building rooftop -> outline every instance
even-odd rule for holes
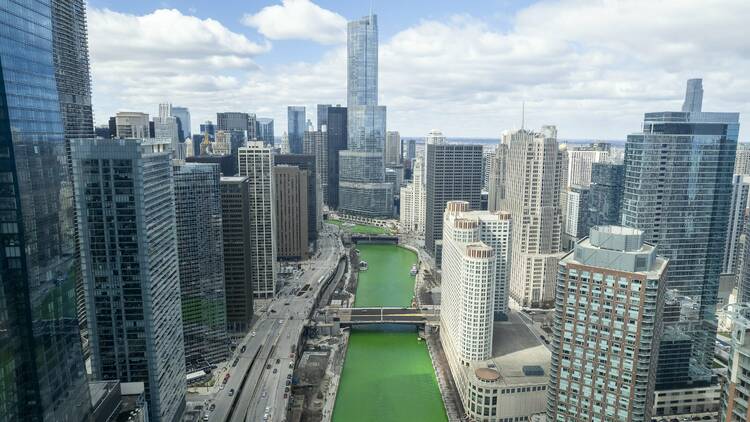
[[[222,176],[220,180],[223,182],[241,182],[246,179],[247,179],[247,176]]]

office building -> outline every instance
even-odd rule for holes
[[[308,224],[312,224],[308,220],[308,199],[307,195],[310,175],[307,171],[295,166],[283,165],[276,165],[274,171],[276,198],[276,211],[277,255],[279,259],[292,260],[304,260],[308,258]]]
[[[172,151],[174,159],[180,160],[184,160],[185,156],[182,143],[179,134],[179,127],[177,118],[172,115],[172,105],[168,103],[159,104],[159,116],[153,118],[154,134],[154,138],[163,139],[169,139],[171,143],[170,147]]]
[[[589,188],[573,185],[567,189],[566,211],[564,214],[564,222],[563,227],[564,231],[563,240],[563,249],[567,251],[571,250],[577,240],[587,235],[587,220]]]
[[[416,158],[416,140],[414,139],[409,139],[407,145],[406,158],[410,160],[412,160]]]
[[[561,185],[564,151],[558,145],[556,127],[544,125],[539,133],[522,129],[509,134],[506,174],[505,204],[514,222],[510,287],[510,295],[519,305],[528,307],[550,306],[554,298],[554,287],[561,247],[562,218],[559,197]]]
[[[227,332],[222,221],[220,189],[220,170],[217,164],[189,163],[177,167],[174,171],[176,224],[182,315],[187,373],[203,369],[205,362],[217,365],[228,358],[229,352]]]
[[[750,143],[738,143],[737,148],[734,173],[744,175],[750,175]]]
[[[250,329],[253,316],[253,301],[252,246],[251,205],[251,192],[247,177],[221,177],[220,184],[224,258],[224,271],[227,327],[230,332],[236,334],[244,334]]]
[[[288,136],[287,132],[283,132],[281,138],[280,153],[283,154],[290,154],[289,136]]]
[[[567,179],[567,184],[564,188],[575,186],[587,188],[591,184],[592,164],[595,163],[606,162],[609,158],[610,145],[606,143],[593,143],[587,146],[572,147],[568,144],[567,152],[568,156]]]
[[[398,131],[387,131],[385,139],[385,163],[386,167],[399,165],[401,162],[401,139],[400,135]]]
[[[236,158],[230,155],[202,155],[198,156],[186,157],[186,163],[199,163],[216,164],[218,165],[222,176],[228,177],[237,175],[237,167],[238,163]]]
[[[123,382],[144,382],[150,420],[175,422],[182,419],[186,397],[185,359],[180,295],[180,284],[175,223],[175,205],[170,146],[167,140],[157,139],[72,140],[71,146],[83,276],[92,355],[92,371],[96,380],[118,379]]]
[[[330,104],[317,104],[317,120],[316,122],[318,131],[322,131],[324,126],[328,126],[328,110],[333,106]]]
[[[0,107],[0,147],[4,152],[0,158],[2,165],[2,201],[3,229],[0,237],[5,245],[0,280],[0,328],[0,422],[65,420],[74,422],[87,421],[91,411],[90,398],[81,346],[76,304],[75,225],[70,181],[66,165],[66,139],[92,131],[88,119],[87,91],[88,57],[85,42],[85,10],[80,2],[0,2],[0,92],[4,93]],[[81,98],[65,97],[80,92]],[[81,74],[69,75],[70,70]]]
[[[115,117],[116,127],[116,137],[124,139],[133,138],[151,138],[149,126],[149,116],[147,113],[133,112],[118,112]]]
[[[322,208],[321,204],[322,198],[315,182],[318,178],[317,173],[317,168],[315,156],[302,154],[278,154],[274,156],[274,165],[284,165],[297,167],[301,170],[307,171],[308,177],[307,190],[308,242],[316,242],[318,237],[318,232],[322,227]]]
[[[325,126],[323,130],[313,131],[305,131],[303,145],[303,154],[308,155],[313,155],[315,158],[316,169],[314,174],[309,175],[316,178],[311,181],[315,184],[318,200],[327,197],[328,187],[328,179],[324,175],[328,175],[328,136],[327,129]]]
[[[622,214],[622,225],[643,230],[647,242],[658,245],[659,253],[670,259],[670,269],[667,280],[667,289],[675,291],[678,297],[690,298],[691,307],[683,307],[675,320],[666,323],[661,341],[657,379],[657,390],[711,383],[716,323],[715,311],[732,193],[732,178],[739,127],[739,113],[673,112],[658,112],[645,114],[642,132],[629,135],[626,142],[624,192]]]
[[[495,147],[491,147],[483,146],[482,169],[482,174],[483,178],[482,183],[482,190],[488,193],[489,189],[489,182],[492,165],[492,161],[495,155],[494,151]]]
[[[548,421],[649,421],[651,417],[659,340],[662,328],[661,313],[664,303],[668,260],[656,254],[656,247],[644,242],[644,234],[640,230],[618,226],[601,226],[591,229],[590,236],[576,242],[574,250],[560,259],[556,293],[556,302],[552,343],[552,361],[548,394]]]
[[[488,210],[493,211],[504,209],[504,205],[506,186],[506,173],[508,150],[508,145],[501,142],[495,150],[489,165],[489,173],[487,191],[488,189]]]
[[[424,160],[419,156],[414,162],[413,175],[412,182],[400,189],[400,212],[399,219],[402,230],[414,233],[423,237],[425,231],[426,197],[426,191],[423,180],[424,170]]]
[[[338,105],[329,108],[326,115],[328,124],[327,129],[328,142],[327,147],[327,195],[324,202],[332,209],[337,209],[339,204],[339,152],[347,149],[347,108]]]
[[[738,274],[742,251],[740,237],[743,233],[743,231],[750,187],[750,176],[745,176],[735,173],[732,177],[732,190],[728,222],[722,268],[722,274]]]
[[[588,199],[588,209],[585,216],[587,220],[584,231],[585,234],[590,228],[601,225],[619,225],[621,221],[621,207],[623,194],[624,164],[600,163],[592,163],[592,169],[591,184],[589,188]]]
[[[425,175],[426,185],[425,222],[425,247],[428,253],[433,256],[439,267],[441,257],[443,226],[443,212],[449,201],[467,201],[471,210],[480,210],[482,177],[481,173],[482,145],[431,143],[427,145]]]
[[[747,304],[738,304],[732,306],[729,311],[732,319],[731,338],[731,348],[729,352],[727,380],[724,384],[721,399],[720,421],[745,422],[750,421],[750,406],[747,399],[750,395],[750,383],[748,379],[750,372],[750,309]]]
[[[190,114],[189,109],[186,107],[171,106],[171,115],[177,119],[181,132],[180,141],[184,140],[192,137],[192,132]]]
[[[238,112],[222,112],[217,114],[217,121],[215,131],[224,131],[230,134],[230,147],[231,155],[237,157],[237,151],[240,147],[244,147],[247,142],[253,138],[255,127],[250,128],[251,117],[248,113]]]
[[[214,142],[215,138],[216,129],[216,125],[214,125],[210,120],[200,124],[199,128],[202,136],[203,136],[207,135],[208,137],[209,142]]]
[[[288,121],[287,132],[289,149],[289,153],[294,154],[303,154],[303,143],[304,133],[306,129],[306,108],[303,106],[289,106],[287,111],[288,113]]]
[[[385,145],[386,107],[378,105],[378,39],[377,16],[372,14],[358,20],[349,22],[347,30],[348,61],[347,68],[347,132],[348,138],[347,149],[339,152],[339,211],[343,213],[376,218],[388,218],[393,216],[393,194],[392,185],[385,182],[384,150]]]
[[[273,174],[274,159],[272,148],[259,141],[254,141],[238,150],[239,166],[239,176],[247,176],[249,186],[251,241],[251,273],[253,285],[253,294],[256,299],[269,299],[274,297],[277,288],[276,283],[276,223],[274,181]]]
[[[256,122],[256,133],[257,139],[261,141],[266,145],[272,146],[275,144],[274,131],[274,120],[270,118],[258,118]]]
[[[112,133],[110,130],[110,126],[106,125],[102,125],[94,128],[94,131],[95,137],[107,138],[111,138],[112,137]]]
[[[651,422],[669,422],[675,419],[682,421],[692,420],[713,421],[718,421],[719,416],[722,386],[717,382],[709,385],[655,391]]]
[[[703,94],[702,79],[689,79],[687,82],[685,98],[682,107],[682,112],[701,112],[702,108]]]

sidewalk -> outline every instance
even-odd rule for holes
[[[461,416],[465,414],[459,394],[456,388],[446,359],[437,334],[426,335],[428,349],[439,387],[449,421],[454,422],[459,422],[463,419]]]

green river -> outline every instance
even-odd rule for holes
[[[421,422],[436,422],[447,421],[440,393],[425,342],[418,341],[415,327],[376,326],[365,328],[354,328],[351,334],[334,410],[333,422]],[[358,288],[355,303],[355,307],[376,307],[381,306],[406,307],[410,305],[413,294],[414,278],[409,273],[412,265],[418,261],[415,253],[395,245],[375,244],[362,244],[358,246],[361,259],[368,262],[369,269],[359,274]]]

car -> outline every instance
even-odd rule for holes
[[[233,395],[235,391],[234,389],[230,389],[229,393],[228,394],[230,397],[233,396]]]
[[[267,364],[266,369],[271,369],[271,364],[269,364],[271,363]]]
[[[256,335],[256,331],[252,331],[251,336],[251,337],[255,337]]]
[[[286,306],[290,305],[290,302],[285,302],[284,305]]]
[[[212,403],[209,408],[209,411],[214,411],[216,407],[217,406],[213,403]]]
[[[276,313],[277,311],[275,309],[271,309],[270,313],[271,312],[272,313]]]
[[[261,397],[261,398],[265,398],[267,395],[266,391],[263,391]]]
[[[286,384],[287,386],[291,385],[291,380],[286,380]]]
[[[240,350],[240,353],[244,353],[246,351],[246,347],[247,346],[243,345]]]
[[[209,416],[207,414],[205,415],[204,415],[202,419],[203,421],[207,421],[209,420]]]
[[[284,399],[288,398],[288,393],[284,393]]]
[[[276,364],[279,364],[280,363],[280,359],[278,357],[276,360]]]
[[[274,375],[275,374],[278,372],[277,368],[274,368],[273,371]]]
[[[288,386],[286,387],[285,388],[285,392],[289,392],[289,386]]]
[[[287,379],[291,379],[292,378],[292,374],[291,373],[287,375]]]
[[[267,413],[265,414],[264,415],[263,420],[266,421],[269,419],[270,415]]]
[[[220,384],[219,389],[219,390],[223,390],[225,388],[225,384]]]

